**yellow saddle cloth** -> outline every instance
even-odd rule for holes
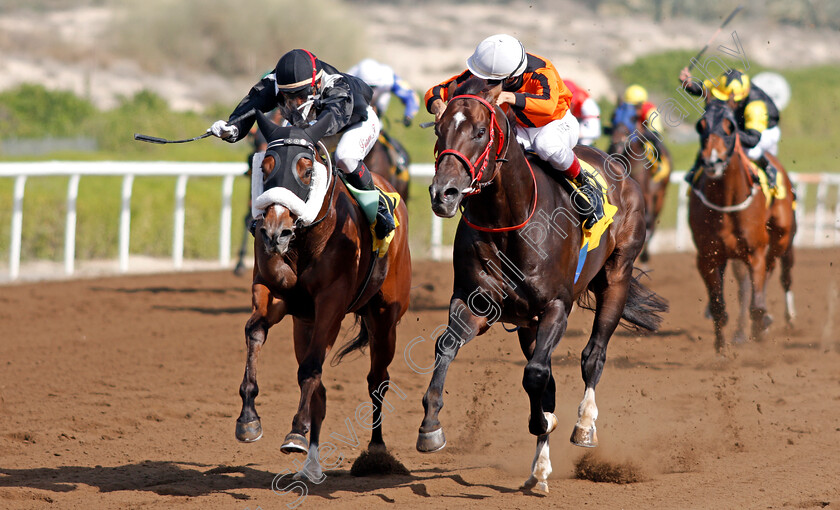
[[[766,199],[766,206],[769,207],[775,198],[776,199],[782,200],[786,198],[787,192],[784,182],[782,172],[777,170],[775,186],[771,188],[769,184],[769,180],[767,175],[764,170],[759,167],[754,161],[750,160],[753,174],[758,176],[759,182]]]
[[[586,251],[590,251],[598,247],[601,239],[607,228],[612,223],[618,207],[610,203],[606,192],[609,186],[605,178],[589,163],[579,159],[581,166],[581,170],[594,179],[600,185],[602,196],[604,213],[604,217],[589,229],[582,226],[583,234],[581,249],[586,248]],[[577,188],[576,184],[570,181],[573,187]],[[585,193],[580,195],[585,197]]]
[[[378,257],[384,257],[387,253],[391,242],[394,238],[397,230],[400,224],[395,211],[400,201],[400,195],[395,192],[387,192],[377,187],[378,190],[385,198],[394,221],[395,227],[384,239],[379,239],[375,232],[376,220],[372,220],[370,227],[373,241],[372,246],[372,250],[378,253]]]
[[[644,142],[645,148],[645,156],[649,166],[653,182],[659,183],[669,178],[671,169],[670,160],[667,158],[661,158],[659,153],[652,142],[648,140]]]

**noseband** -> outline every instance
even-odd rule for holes
[[[436,154],[435,170],[436,172],[443,157],[450,154],[462,162],[469,171],[472,179],[468,188],[464,193],[465,197],[479,193],[483,187],[489,184],[493,181],[501,166],[508,160],[501,157],[507,150],[510,140],[510,120],[506,123],[508,134],[503,133],[496,116],[495,107],[480,96],[466,94],[453,97],[452,101],[459,99],[473,99],[478,101],[488,109],[491,115],[489,140],[482,152],[473,164],[467,156],[455,149],[446,149]],[[538,196],[538,189],[536,177],[529,161],[525,157],[525,161],[531,174],[533,185],[533,203],[530,213],[524,221],[517,225],[501,227],[486,227],[477,225],[469,221],[462,206],[462,218],[466,224],[475,230],[492,233],[514,231],[522,228],[528,224],[537,208]],[[481,179],[490,161],[490,152],[495,139],[495,130],[499,131],[499,140],[495,155],[495,166],[493,174],[487,181],[482,182]],[[434,149],[437,153],[437,143]]]
[[[473,99],[478,101],[488,109],[491,115],[489,141],[474,163],[464,154],[454,149],[446,149],[436,154],[435,169],[436,172],[441,160],[448,155],[452,155],[462,162],[469,172],[471,177],[471,181],[465,195],[477,194],[485,186],[490,183],[498,170],[499,165],[505,161],[501,156],[506,147],[505,142],[509,142],[510,135],[505,136],[498,122],[494,106],[480,96],[466,94],[453,97],[450,102],[459,99]],[[492,177],[486,182],[481,181],[490,161],[490,154],[495,138],[496,130],[500,134],[495,156],[496,167]]]

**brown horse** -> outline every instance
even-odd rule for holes
[[[321,426],[326,412],[326,390],[321,378],[324,362],[336,339],[344,316],[352,312],[361,324],[360,334],[339,352],[337,359],[354,350],[370,345],[371,368],[366,380],[373,405],[372,419],[373,427],[369,448],[384,448],[381,424],[381,404],[390,383],[388,369],[395,353],[396,325],[409,306],[410,260],[407,231],[407,210],[401,203],[395,212],[400,224],[385,256],[379,257],[371,251],[372,237],[367,219],[336,174],[320,164],[315,143],[323,133],[317,124],[306,130],[290,127],[278,127],[258,114],[258,121],[269,142],[262,168],[267,198],[255,199],[256,206],[264,209],[264,217],[258,221],[254,246],[255,260],[252,289],[252,313],[245,327],[247,356],[244,378],[240,388],[243,406],[236,424],[236,438],[245,442],[257,441],[262,435],[261,423],[253,403],[258,393],[256,363],[270,327],[289,315],[293,316],[294,350],[298,365],[297,377],[301,392],[298,410],[281,448],[284,453],[308,453],[302,474],[315,481],[321,478],[318,449]],[[299,202],[287,196],[297,189],[310,195]],[[377,176],[376,185],[391,190],[386,182]]]
[[[751,335],[759,341],[773,320],[767,312],[765,296],[766,277],[772,272],[777,258],[781,258],[781,282],[785,291],[786,319],[790,326],[794,318],[791,272],[794,260],[793,239],[796,229],[793,207],[794,196],[791,183],[784,169],[772,155],[767,155],[782,175],[785,198],[774,199],[769,207],[756,180],[740,141],[737,122],[731,105],[718,100],[711,100],[697,126],[701,143],[698,159],[698,169],[702,171],[693,185],[689,205],[689,222],[697,251],[697,266],[707,288],[709,300],[708,311],[714,322],[716,352],[723,353],[726,346],[723,329],[728,320],[723,295],[723,274],[728,260],[742,261],[747,267],[734,265],[743,290],[740,294],[742,301],[749,295],[749,312],[752,323]],[[746,336],[740,330],[736,339]]]
[[[616,157],[629,169],[630,176],[640,184],[645,197],[645,205],[646,243],[639,257],[640,262],[647,263],[649,259],[648,246],[665,202],[665,195],[669,184],[671,169],[671,157],[667,149],[655,133],[643,126],[639,128],[636,106],[624,103],[619,106],[614,113],[610,144],[607,153]],[[651,161],[658,161],[656,166]]]
[[[538,437],[536,454],[526,487],[547,490],[547,476],[551,472],[547,435],[556,427],[554,379],[551,370],[551,354],[562,338],[573,303],[593,292],[595,316],[591,337],[582,354],[581,366],[585,389],[571,441],[579,446],[597,446],[595,390],[605,362],[607,344],[621,318],[642,329],[656,330],[661,319],[656,312],[667,310],[667,304],[632,277],[633,263],[645,243],[644,202],[640,187],[597,149],[578,145],[574,150],[580,158],[605,171],[609,200],[620,209],[595,250],[580,250],[583,237],[575,194],[549,175],[557,172],[526,156],[513,137],[512,121],[494,104],[502,87],[492,87],[474,77],[450,93],[450,102],[435,128],[437,137],[436,175],[430,188],[432,210],[440,217],[453,217],[461,205],[462,213],[454,244],[454,290],[449,307],[448,328],[436,341],[434,374],[423,400],[425,412],[416,447],[420,452],[435,452],[447,444],[438,416],[443,405],[444,381],[450,364],[463,344],[487,331],[494,322],[503,321],[518,326],[519,344],[527,360],[522,384],[530,399],[529,431]]]

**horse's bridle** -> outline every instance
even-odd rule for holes
[[[742,148],[738,153],[742,161],[742,166],[749,182],[751,182],[751,192],[741,203],[725,206],[721,206],[713,203],[699,190],[692,183],[691,188],[694,193],[706,207],[721,213],[728,213],[739,212],[744,210],[751,205],[753,199],[756,195],[759,188],[754,182],[750,173],[750,166],[749,161]],[[734,130],[734,140],[730,148],[727,148],[726,158],[723,160],[723,164],[728,167],[738,147],[740,147],[740,139],[738,131],[738,125],[733,113],[729,108],[725,108],[723,115],[724,119],[728,119],[732,122]],[[722,131],[722,123],[716,123],[714,128],[709,127],[707,120],[707,129],[700,133],[698,120],[698,132],[701,136],[701,152],[703,144],[710,134],[717,134],[725,140],[733,137],[733,134],[719,133],[718,130]]]
[[[450,154],[460,160],[469,171],[472,179],[468,188],[464,192],[465,197],[479,193],[483,187],[491,183],[497,175],[502,164],[508,161],[503,156],[507,156],[511,135],[510,130],[512,125],[506,117],[506,132],[503,133],[496,116],[496,108],[484,99],[476,95],[464,94],[451,98],[450,102],[459,99],[473,99],[478,101],[488,109],[491,115],[489,140],[483,151],[478,157],[475,164],[471,162],[469,158],[457,150],[449,149],[437,153],[437,143],[435,147],[436,156],[435,169],[436,173],[440,162],[444,156]],[[533,169],[529,161],[525,158],[526,163],[531,173],[534,189],[533,205],[527,218],[521,224],[505,227],[485,227],[474,224],[467,219],[466,215],[462,209],[462,218],[467,225],[476,230],[487,232],[504,232],[521,229],[528,224],[536,211],[538,198],[538,188]],[[495,165],[493,173],[487,181],[480,181],[490,161],[490,152],[495,139],[495,130],[499,130],[499,140],[495,155]],[[481,160],[481,165],[476,171],[476,167]]]
[[[485,186],[491,182],[496,175],[501,164],[506,161],[502,156],[506,152],[510,142],[510,123],[507,121],[507,134],[503,133],[496,116],[495,107],[484,99],[475,95],[466,94],[452,97],[450,102],[459,99],[473,99],[478,101],[488,109],[491,115],[489,139],[487,144],[474,163],[464,154],[454,149],[446,149],[437,153],[437,143],[435,147],[436,156],[435,167],[436,172],[441,160],[448,155],[452,155],[462,162],[469,172],[472,180],[464,194],[468,195],[477,194]],[[499,142],[497,146],[494,160],[496,164],[491,177],[486,181],[481,180],[490,160],[490,153],[495,140],[495,134],[498,129]]]

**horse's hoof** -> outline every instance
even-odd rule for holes
[[[598,447],[598,442],[595,425],[593,424],[588,430],[576,424],[570,439],[571,443],[583,447]]]
[[[540,481],[532,474],[520,488],[520,490],[525,491],[529,491],[534,490],[546,493],[550,493],[549,492],[547,481]]]
[[[733,337],[732,343],[735,344],[743,344],[747,343],[748,339],[748,338],[747,334],[743,331],[737,331]]]
[[[308,454],[308,442],[305,436],[295,433],[288,433],[285,439],[280,451],[286,454],[295,453],[299,453]]]
[[[431,432],[419,432],[416,447],[417,450],[422,453],[431,453],[436,452],[444,448],[446,444],[446,440],[442,428],[441,428]]]
[[[250,443],[255,442],[262,438],[263,434],[261,426],[260,420],[255,420],[250,422],[245,423],[237,421],[236,426],[235,434],[238,441],[246,443]]]
[[[773,317],[769,314],[765,314],[763,317],[762,322],[762,326],[763,330],[767,330],[771,326],[774,321]]]

